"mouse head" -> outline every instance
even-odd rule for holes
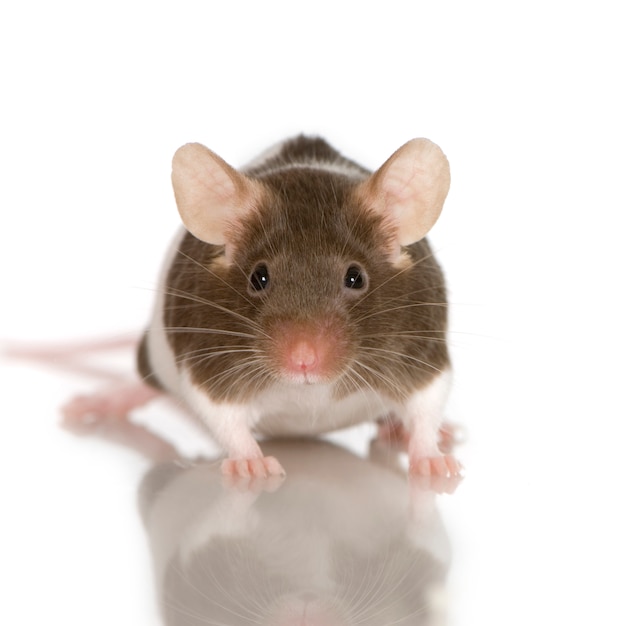
[[[373,337],[382,328],[402,318],[404,314],[372,313],[392,299],[402,308],[401,299],[431,287],[415,282],[415,266],[420,264],[427,281],[434,281],[429,263],[422,263],[409,248],[424,238],[440,214],[450,183],[448,161],[438,146],[425,139],[413,139],[399,149],[373,174],[342,172],[340,168],[290,167],[289,163],[248,174],[237,171],[201,144],[185,144],[174,156],[172,178],[177,205],[185,227],[200,241],[224,247],[220,268],[224,273],[222,280],[241,296],[238,306],[259,328],[259,348],[272,373],[294,382],[328,382],[339,378],[356,358],[365,364],[359,350],[365,336]],[[369,378],[369,365],[360,373],[352,372],[352,380]],[[416,323],[409,313],[406,322],[409,330]]]

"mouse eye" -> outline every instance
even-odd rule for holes
[[[347,270],[344,277],[344,287],[350,289],[359,290],[364,289],[367,285],[367,276],[362,268],[357,265],[350,265]]]
[[[252,292],[259,292],[268,288],[270,280],[269,271],[267,265],[264,263],[259,263],[254,269],[249,278],[249,286]]]

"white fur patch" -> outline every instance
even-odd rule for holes
[[[180,395],[207,425],[220,445],[230,452],[237,448],[252,446],[245,433],[254,432],[261,435],[274,437],[316,435],[329,432],[364,422],[372,421],[396,407],[391,401],[372,391],[359,391],[339,400],[333,397],[333,388],[329,385],[307,385],[280,383],[261,393],[249,403],[216,402],[202,389],[192,382],[188,372],[181,371]]]
[[[333,387],[329,385],[310,385],[282,383],[276,385],[262,394],[255,402],[260,411],[261,417],[256,427],[257,432],[266,435],[276,436],[285,435],[314,435],[328,432],[360,423],[373,420],[389,411],[392,405],[390,401],[382,396],[371,391],[359,391],[339,400],[333,397]]]
[[[450,382],[450,374],[445,372],[432,381],[428,386],[412,394],[404,405],[400,405],[386,397],[372,391],[359,391],[339,400],[333,397],[333,387],[329,385],[314,385],[279,383],[258,395],[249,403],[214,402],[205,391],[193,383],[188,373],[182,372],[180,394],[209,427],[218,441],[227,449],[236,440],[242,439],[244,431],[253,432],[267,436],[293,436],[316,435],[374,420],[393,412],[404,421],[408,429],[422,440],[427,448],[437,440],[437,431],[442,420],[444,407]]]
[[[417,454],[424,457],[436,455],[438,451],[438,432],[443,420],[444,409],[451,385],[451,370],[445,370],[424,388],[417,391],[410,396],[404,407],[404,412],[401,416],[406,428],[411,434],[411,440]]]
[[[356,166],[347,163],[335,161],[319,161],[311,158],[310,160],[278,165],[269,169],[263,170],[263,174],[272,174],[294,169],[312,169],[340,175],[359,180],[363,180],[366,176],[362,170]]]
[[[179,395],[209,428],[216,441],[228,454],[232,458],[257,458],[262,456],[259,445],[250,433],[252,428],[259,418],[259,411],[255,403],[240,403],[214,402],[205,391],[192,382],[190,374],[184,369],[180,370]]]
[[[268,436],[283,436],[316,435],[363,422],[373,420],[389,411],[391,406],[390,401],[372,392],[358,392],[339,400],[333,398],[331,385],[312,385],[280,383],[261,393],[248,403],[214,402],[206,392],[192,382],[188,372],[182,371],[180,395],[209,427],[219,443],[228,449],[232,431],[251,431]]]

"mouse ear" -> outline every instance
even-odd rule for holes
[[[177,206],[183,222],[187,229],[197,238],[208,243],[220,245],[227,242],[229,227],[258,205],[263,192],[262,185],[238,172],[217,155],[201,144],[191,143],[180,147],[173,157],[172,170],[172,180]]]
[[[450,184],[450,171],[447,159],[439,147],[428,139],[413,139],[400,148],[368,179],[359,186],[358,193],[367,205],[386,218],[395,228],[398,245],[408,245],[422,239],[432,227],[440,215]]]

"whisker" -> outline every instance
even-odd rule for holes
[[[344,375],[344,376],[348,377],[349,381],[353,383],[355,388],[359,389],[360,385],[356,378],[361,383],[368,389],[376,393],[376,391],[369,381],[362,375],[356,370],[352,364],[350,365]],[[346,386],[347,391],[352,391],[350,388]]]
[[[275,238],[268,233],[267,227],[265,220],[261,219],[260,222],[261,228],[265,236],[265,240],[268,248],[270,252],[270,256],[274,257],[279,256],[279,252],[275,242]]]
[[[401,338],[421,339],[425,342],[429,342],[446,344],[448,340],[444,337],[436,336],[434,335],[442,335],[448,332],[442,330],[430,331],[413,330],[415,331],[398,331],[375,333],[360,336],[360,340],[371,339],[378,339]],[[426,334],[424,333],[432,333],[432,335]]]
[[[431,251],[431,253],[424,256],[417,260],[411,262],[408,266],[404,267],[375,287],[367,292],[361,300],[361,302],[366,299],[370,297],[374,293],[399,276],[406,272],[410,270],[429,259],[434,257],[434,255]],[[349,309],[351,310],[358,303],[356,303]]]
[[[381,416],[385,414],[389,411],[389,407],[385,403],[382,397],[377,392],[373,385],[351,365],[350,365],[340,380],[341,384],[347,393],[353,392],[355,389],[360,390],[364,387],[373,392],[374,398],[376,398],[379,406],[379,412]],[[354,386],[351,388],[348,383],[350,383]]]
[[[210,604],[233,616],[239,620],[244,620],[248,623],[253,624],[261,624],[259,616],[250,609],[241,603],[241,599],[237,597],[212,574],[212,588],[217,592],[210,596],[206,591],[194,584],[194,579],[177,568],[178,572],[181,576],[187,586]],[[203,614],[198,611],[180,603],[177,599],[173,602],[169,598],[165,598],[165,601],[170,608],[182,615],[198,620],[211,626],[228,626],[223,622],[217,622],[209,615]],[[218,592],[226,600],[231,600],[231,604],[238,608],[236,609],[217,600]]]
[[[426,307],[432,306],[437,307],[446,307],[449,305],[445,302],[420,302],[416,303],[411,303],[393,307],[386,307],[355,319],[358,322],[387,313],[406,309]]]
[[[164,328],[165,331],[172,334],[181,333],[205,334],[224,335],[243,338],[249,338],[254,339],[257,335],[242,332],[222,329],[202,327],[189,327],[183,326],[177,327],[169,326]]]
[[[376,378],[382,381],[390,388],[401,394],[403,391],[398,382],[391,378],[385,375],[381,372],[367,365],[360,360],[355,360],[355,364],[371,374]],[[372,389],[371,385],[367,384],[369,388]]]
[[[257,357],[237,363],[205,379],[201,384],[206,385],[219,385],[230,378],[233,379],[228,391],[235,385],[240,386],[239,392],[243,386],[250,388],[254,385],[255,390],[261,390],[264,382],[271,380],[271,376],[267,371],[266,366],[263,360]]]
[[[350,223],[348,235],[345,238],[343,247],[340,254],[340,257],[344,257],[346,249],[349,243],[349,242],[353,240],[352,236],[356,229],[358,222],[357,220],[354,220]],[[334,188],[333,186],[333,191],[335,191]]]
[[[184,252],[179,249],[178,253],[205,271],[233,291],[239,296],[241,297],[252,306],[256,309],[256,304],[233,286],[221,276],[212,270]]]
[[[351,614],[352,622],[355,626],[362,623],[370,623],[381,616],[382,611],[387,613],[391,607],[397,606],[407,598],[412,597],[414,587],[421,581],[411,578],[412,571],[408,569],[403,572],[400,571],[400,566],[394,558],[388,544],[383,566],[377,566],[376,571],[385,571],[385,576],[368,597],[367,602],[356,611]],[[385,621],[386,626],[401,623],[406,623],[407,618],[421,614],[429,608],[426,603],[417,609],[401,616],[392,621]],[[405,590],[398,594],[405,584]],[[406,585],[407,581],[411,583]]]
[[[201,349],[189,351],[181,355],[176,358],[176,363],[180,365],[193,363],[197,365],[208,361],[213,358],[220,357],[232,354],[240,354],[244,353],[249,354],[258,354],[258,351],[254,349],[238,348],[234,349],[224,345],[221,350],[217,346],[215,350],[212,350]]]
[[[363,346],[361,350],[368,352],[382,353],[380,357],[381,358],[400,363],[403,359],[409,359],[436,371],[441,374],[441,370],[433,365],[416,357],[399,352],[388,349],[369,346]]]
[[[368,583],[361,596],[353,606],[358,607],[351,615],[352,621],[356,626],[381,612],[373,613],[372,609],[380,605],[384,598],[380,598],[380,591],[384,588],[386,592],[385,596],[388,596],[390,592],[386,587],[385,582],[390,576],[389,568],[377,566],[379,565],[368,560],[367,568],[375,573],[374,577],[366,576]],[[389,555],[389,546],[387,546],[387,559]]]
[[[211,307],[228,314],[243,322],[253,329],[269,339],[272,339],[260,327],[258,324],[249,318],[224,306],[196,295],[192,294],[173,288],[167,288],[166,293],[174,297],[178,297]]]

